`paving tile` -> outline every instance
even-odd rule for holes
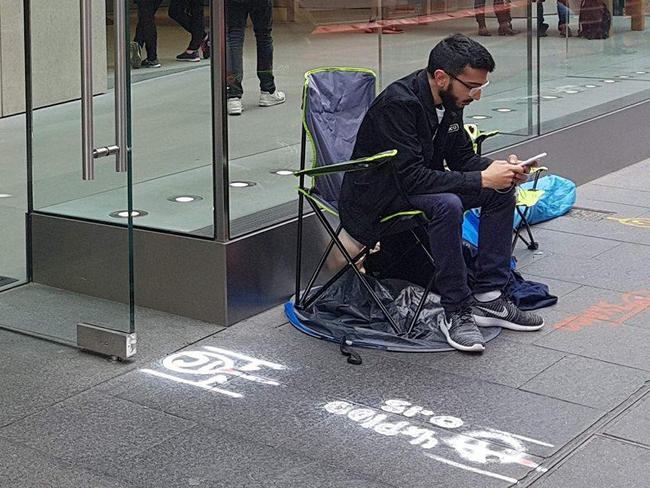
[[[642,213],[637,207],[633,207],[632,211],[628,213],[625,208],[623,213],[617,213],[606,216],[601,220],[596,221],[588,220],[572,217],[570,214],[542,223],[536,225],[535,229],[551,230],[621,242],[631,242],[646,245],[650,245],[650,234],[647,228],[628,225],[624,225],[619,219],[635,218],[647,212],[647,206]],[[597,210],[608,210],[604,207],[610,206],[615,204],[609,204],[590,208]]]
[[[214,384],[219,390],[208,390],[189,384],[180,384],[170,379],[153,376],[144,372],[128,376],[130,381],[122,383],[118,397],[158,410],[184,418],[206,426],[234,434],[240,437],[275,447],[284,438],[294,432],[305,430],[325,418],[325,414],[317,408],[320,398],[308,392],[293,388],[288,388],[282,384],[274,385],[236,379],[225,384]],[[184,379],[191,379],[192,375],[179,374]],[[282,381],[282,375],[277,375],[273,378]],[[206,376],[195,378],[199,380],[206,380]],[[229,394],[242,395],[234,398]]]
[[[584,321],[575,320],[536,341],[535,344],[560,351],[643,370],[650,371],[650,332],[641,328],[616,323],[597,320]]]
[[[576,201],[574,206],[582,208],[611,212],[617,216],[626,217],[637,217],[647,212],[648,207],[618,203],[607,201],[603,201],[599,199],[602,193],[602,188],[598,188],[598,191],[592,192],[584,191],[584,188],[588,185],[584,185],[578,188]]]
[[[518,343],[525,344],[532,344],[542,337],[554,331],[557,324],[561,324],[567,321],[572,314],[558,309],[559,305],[555,305],[534,311],[543,316],[545,323],[544,327],[538,331],[522,332],[507,330],[503,329],[499,335],[499,338]],[[562,303],[563,299],[561,297],[557,303]]]
[[[564,358],[532,379],[520,388],[524,390],[572,402],[602,410],[610,410],[622,402],[641,387],[650,379],[650,374],[638,370],[581,357],[572,356]]]
[[[608,321],[620,324],[625,323],[635,325],[643,325],[650,306],[650,291],[641,290],[636,293],[632,292],[623,293],[619,291],[615,291],[587,286],[583,286],[579,289],[573,291],[563,297],[555,307],[569,314],[564,320],[555,323],[554,328],[562,326],[568,321],[578,318],[581,324],[596,320]]]
[[[129,459],[121,459],[106,468],[107,473],[142,487],[158,488],[163,487],[184,487],[265,488],[269,486],[268,480],[274,478],[291,469],[298,469],[315,461],[287,449],[266,446],[237,438],[221,431],[207,429],[201,425],[168,439]]]
[[[625,439],[643,444],[650,447],[650,396],[646,395],[643,399],[623,414],[615,423],[609,424],[605,430],[606,433]]]
[[[394,485],[390,485],[377,481],[373,481],[360,475],[357,470],[344,470],[334,465],[320,461],[292,469],[273,479],[267,480],[267,488],[302,488],[306,487],[313,488],[390,488]]]
[[[287,445],[346,468],[395,486],[460,487],[476,486],[487,487],[509,486],[538,465],[541,460],[527,453],[523,443],[510,436],[512,443],[508,447],[490,442],[492,438],[504,434],[472,431],[461,432],[437,428],[430,424],[362,406],[339,403],[326,405],[331,411],[331,418],[299,436],[288,439]]]
[[[0,486],[11,488],[62,488],[81,487],[104,488],[127,488],[131,486],[119,480],[92,473],[66,463],[53,460],[29,448],[11,443],[3,439],[0,439],[0,478]]]
[[[606,487],[627,488],[638,488],[647,485],[650,474],[650,450],[608,438],[595,437],[582,447],[557,469],[550,472],[534,484],[535,488],[555,488],[559,487],[582,488]]]
[[[538,276],[554,278],[561,277],[565,280],[591,286],[622,291],[650,290],[650,275],[647,271],[647,264],[650,260],[650,246],[625,243],[613,249],[604,252],[597,257],[588,259],[558,255],[526,266],[525,271]],[[650,244],[650,232],[646,231],[647,236]]]
[[[75,394],[131,369],[132,365],[110,361],[101,357],[83,353],[73,348],[5,331],[0,331],[0,342],[4,345],[0,362],[0,383],[2,387],[0,398],[0,426],[3,426],[63,400]]]
[[[586,258],[594,257],[605,251],[620,245],[619,241],[581,235],[548,229],[534,229],[534,234],[535,238],[539,243],[539,250],[543,253],[548,253]]]
[[[399,354],[395,356],[408,363],[420,366],[433,368],[443,371],[449,371],[455,374],[475,379],[479,379],[514,387],[518,387],[561,359],[565,354],[530,345],[511,342],[498,337],[487,345],[485,353],[478,355],[465,355],[454,352],[437,353],[432,356],[421,354]]]
[[[644,160],[604,176],[592,181],[587,185],[582,186],[595,185],[603,185],[629,189],[634,189],[642,191],[648,191],[648,186],[646,181],[647,175],[650,170],[650,160]]]
[[[16,442],[54,457],[85,467],[98,469],[119,459],[127,458],[193,426],[192,422],[119,399],[89,393],[74,397],[8,426],[0,429],[0,437]]]
[[[511,431],[529,437],[541,439],[555,447],[533,446],[531,453],[548,455],[573,436],[582,431],[601,415],[595,410],[455,374],[441,362],[443,369],[430,368],[425,365],[415,367],[391,353],[369,350],[359,350],[363,360],[362,366],[348,365],[335,344],[310,338],[289,326],[274,329],[248,330],[227,330],[192,346],[192,351],[204,346],[217,347],[282,365],[287,369],[270,371],[264,368],[254,374],[278,381],[283,387],[286,400],[279,400],[280,388],[246,382],[252,393],[244,395],[252,403],[228,414],[237,421],[230,429],[243,422],[264,425],[264,421],[247,420],[271,408],[270,419],[276,418],[287,407],[287,418],[278,425],[304,427],[314,420],[316,413],[308,411],[310,399],[313,409],[318,410],[318,401],[340,399],[377,407],[388,399],[403,399],[442,415],[456,416],[473,425]],[[182,396],[172,390],[160,392],[166,403],[156,403],[157,381],[146,385],[151,379],[139,378],[137,388],[124,384],[125,378],[135,376],[134,372],[119,380],[122,384],[113,392],[139,402],[143,401],[155,408],[182,409]],[[188,407],[193,417],[201,415],[211,404],[202,398],[196,407]],[[254,428],[242,427],[245,436],[254,433]],[[267,404],[280,401],[277,413]],[[423,360],[441,353],[421,354]],[[229,403],[222,399],[215,399],[217,405]],[[211,414],[212,422],[218,422],[217,415]],[[290,407],[293,400],[299,407]],[[270,436],[274,429],[267,426]],[[225,386],[240,387],[235,383]],[[268,436],[261,434],[266,441]]]
[[[562,297],[584,285],[553,278],[536,276],[536,275],[529,273],[524,269],[521,273],[524,279],[532,281],[536,281],[545,284],[549,287],[549,292],[561,299]],[[544,309],[539,311],[542,313],[547,309]]]
[[[602,201],[642,207],[650,207],[650,192],[647,188],[634,188],[629,185],[623,186],[619,186],[624,178],[609,175],[605,181],[604,179],[599,183],[594,182],[580,187],[580,193],[589,198]],[[643,181],[647,178],[647,174],[642,178],[637,178],[637,181]]]

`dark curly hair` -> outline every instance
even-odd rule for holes
[[[427,71],[432,75],[438,68],[453,76],[457,76],[468,66],[475,69],[482,69],[491,72],[495,69],[495,63],[493,58],[486,48],[477,42],[462,34],[457,33],[447,37],[441,41],[432,49],[430,53],[427,67]]]

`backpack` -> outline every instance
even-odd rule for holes
[[[579,22],[579,31],[578,35],[587,39],[605,39],[609,37],[609,32],[611,25],[611,14],[606,4],[601,0],[582,0],[580,5]]]

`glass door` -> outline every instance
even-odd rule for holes
[[[134,216],[131,190],[129,54],[129,0],[59,0],[55,2],[23,0],[23,19],[26,75],[24,79],[27,175],[25,189],[27,205],[26,253],[20,249],[11,249],[18,256],[27,254],[26,284],[0,293],[0,313],[2,326],[122,358],[131,357],[136,351],[133,293],[132,229]],[[110,194],[110,198],[88,198]]]

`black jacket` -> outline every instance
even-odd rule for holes
[[[439,124],[426,70],[420,70],[392,83],[373,101],[359,129],[352,158],[369,156],[385,150],[397,149],[398,153],[390,162],[371,169],[346,173],[343,181],[339,203],[341,221],[346,231],[362,244],[371,245],[380,239],[380,219],[396,208],[407,210],[412,209],[407,196],[439,193],[478,194],[481,189],[481,172],[491,163],[491,159],[479,157],[474,153],[470,139],[463,127],[462,110],[455,112],[447,111]],[[445,170],[444,162],[450,170]]]

